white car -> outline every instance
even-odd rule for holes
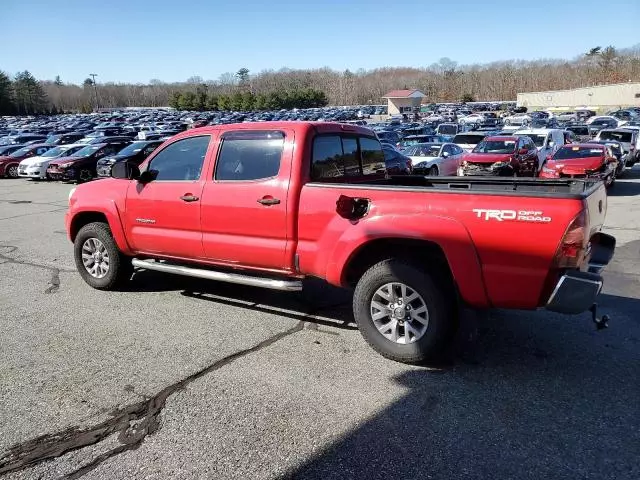
[[[75,152],[86,146],[83,144],[67,144],[55,147],[49,150],[40,156],[36,156],[25,159],[20,162],[18,168],[18,176],[21,177],[36,179],[47,179],[46,171],[50,162],[61,156],[70,155]]]
[[[525,113],[515,114],[508,116],[504,118],[504,125],[521,125],[525,126],[530,124],[532,120],[531,116]]]
[[[466,132],[464,133],[459,133],[453,138],[452,142],[457,145],[461,148],[466,152],[471,152],[475,147],[479,143],[486,137],[486,134],[478,132]]]
[[[525,136],[530,138],[534,143],[538,151],[538,171],[540,171],[547,157],[554,154],[558,149],[564,145],[565,141],[564,132],[560,129],[549,129],[541,128],[539,129],[523,129],[519,130],[514,133],[515,136]]]
[[[461,118],[458,121],[459,124],[480,124],[482,123],[486,120],[484,115],[477,113],[475,114],[471,114]]]
[[[404,155],[408,156],[411,160],[415,174],[423,173],[431,176],[456,176],[459,165],[460,166],[464,152],[459,146],[452,143],[420,143],[409,147],[403,151]]]

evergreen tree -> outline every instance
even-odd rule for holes
[[[0,115],[9,115],[14,113],[15,111],[14,95],[12,83],[10,77],[0,70]]]
[[[56,86],[62,86],[63,84],[59,75],[58,74],[55,78],[54,83]]]
[[[49,106],[45,93],[40,84],[31,73],[26,70],[15,75],[13,87],[15,94],[15,100],[18,112],[22,114],[30,115],[48,112]]]

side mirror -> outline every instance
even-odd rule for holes
[[[139,175],[137,179],[140,184],[146,184],[156,179],[158,172],[157,170],[146,170],[142,172]]]
[[[125,179],[129,180],[138,179],[141,175],[139,169],[135,164],[129,162],[123,161],[125,162],[118,162],[113,165],[111,171],[111,178]]]
[[[555,146],[555,142],[554,141],[550,141],[548,144],[549,149],[550,148],[553,148]]]
[[[442,155],[443,158],[448,158],[450,156],[449,152],[444,152]]]
[[[616,157],[608,157],[607,161],[609,162],[607,163],[617,163],[618,161]]]
[[[522,148],[518,150],[518,154],[520,155],[524,155],[528,153],[528,150],[526,148]]]

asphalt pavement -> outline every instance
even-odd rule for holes
[[[136,273],[125,292],[99,292],[88,287],[75,271],[71,244],[65,236],[63,218],[71,185],[21,180],[0,180],[0,477],[10,479],[165,479],[169,478],[254,479],[282,478],[303,479],[536,479],[545,478],[640,479],[640,196],[640,166],[618,180],[609,197],[606,230],[618,238],[617,254],[605,274],[605,289],[599,301],[601,312],[611,315],[610,328],[597,332],[587,313],[573,318],[547,312],[498,311],[469,320],[478,333],[472,340],[462,338],[450,360],[430,367],[413,367],[386,360],[367,347],[352,323],[349,294],[312,281],[303,294],[281,293],[141,271]]]

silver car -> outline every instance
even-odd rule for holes
[[[452,143],[420,143],[407,148],[402,152],[412,160],[413,174],[436,176],[456,176],[458,168],[461,163],[464,151],[459,146]]]

